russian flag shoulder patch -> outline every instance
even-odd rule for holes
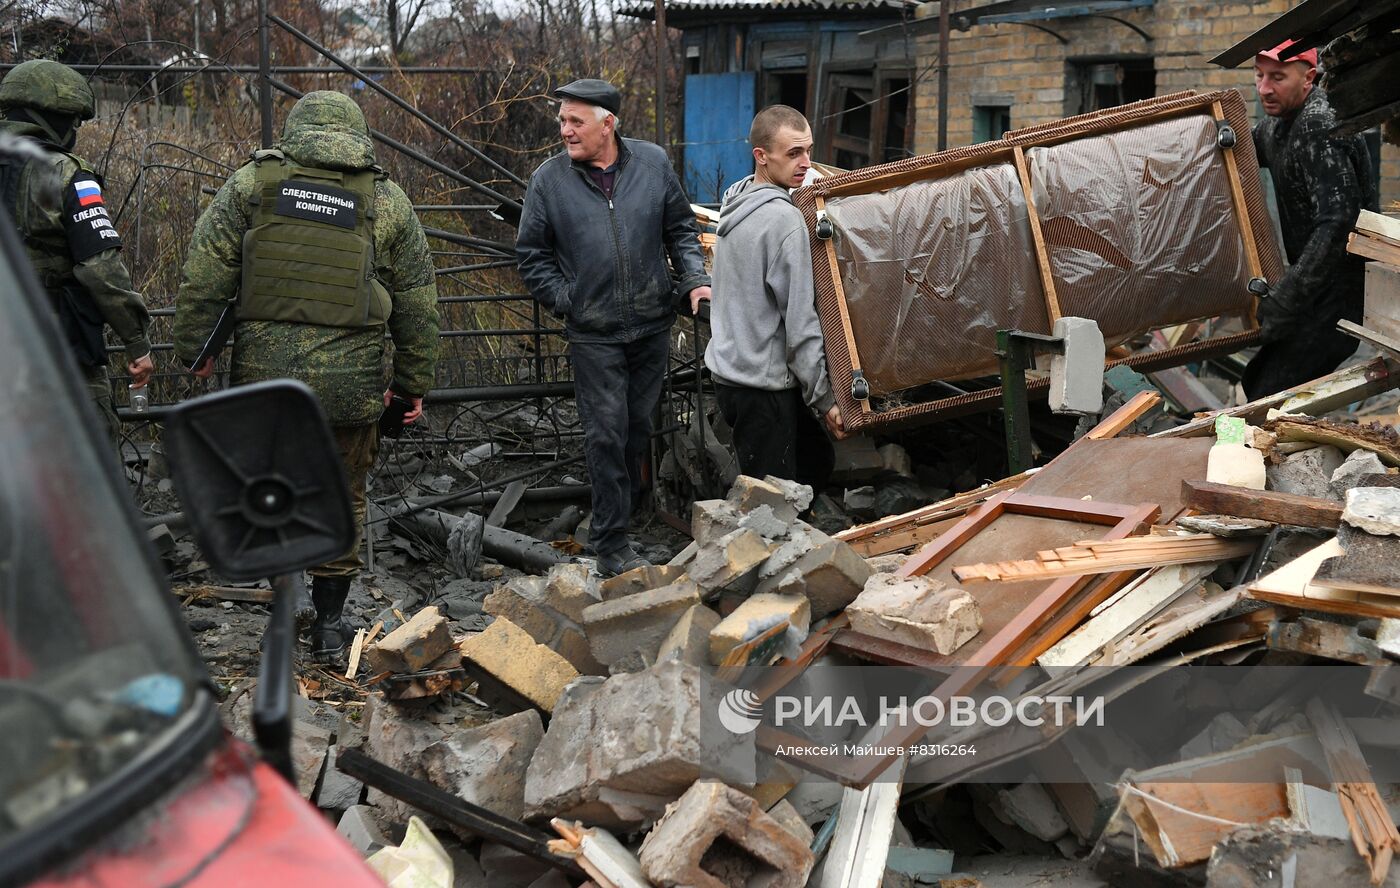
[[[85,207],[102,203],[103,199],[100,185],[94,180],[90,179],[74,180],[73,184],[79,205]]]

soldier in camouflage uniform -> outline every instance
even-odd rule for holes
[[[1338,319],[1362,320],[1364,262],[1346,251],[1347,239],[1361,208],[1375,209],[1376,197],[1369,153],[1362,137],[1336,138],[1330,132],[1336,121],[1323,89],[1315,83],[1318,57],[1315,48],[1290,59],[1289,42],[1255,57],[1256,88],[1267,117],[1254,127],[1253,137],[1260,164],[1272,172],[1284,244],[1290,268],[1259,306],[1264,344],[1246,369],[1243,384],[1246,395],[1254,400],[1312,380],[1335,370],[1358,347],[1358,341],[1336,330]]]
[[[0,84],[0,197],[16,226],[40,280],[47,291],[113,445],[119,440],[119,422],[112,404],[103,327],[110,326],[125,347],[126,368],[135,385],[145,385],[154,370],[148,333],[149,314],[120,256],[121,241],[107,214],[99,177],[85,161],[72,153],[80,123],[95,116],[94,96],[88,82],[73,69],[52,60],[31,60],[14,67]]]
[[[175,347],[178,359],[192,366],[227,303],[238,301],[232,368],[234,385],[290,376],[306,383],[317,393],[331,421],[350,485],[358,525],[364,522],[366,476],[378,451],[378,420],[394,392],[413,402],[406,423],[421,415],[422,399],[434,381],[438,333],[435,274],[424,232],[405,193],[377,167],[368,128],[358,105],[342,94],[321,90],[307,94],[290,111],[278,147],[258,152],[224,184],[196,225],[177,296]],[[330,662],[343,654],[347,638],[341,615],[351,582],[361,567],[358,543],[340,559],[310,570],[315,616],[311,629],[312,655]],[[390,377],[384,339],[386,325],[394,346]],[[213,363],[207,360],[195,373],[207,377]]]

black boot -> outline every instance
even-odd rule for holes
[[[312,578],[311,593],[316,613],[309,633],[311,654],[317,662],[334,662],[344,655],[347,645],[346,630],[342,618],[342,613],[351,583],[351,577],[328,577],[316,576]]]
[[[307,583],[303,581],[297,584],[297,592],[294,603],[294,617],[296,626],[299,632],[308,628],[313,622],[317,611],[309,590]]]

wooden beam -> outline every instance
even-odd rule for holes
[[[863,369],[850,320],[849,308],[844,290],[840,269],[834,246],[835,240],[834,236],[825,240],[826,251],[840,319],[852,369],[854,371]],[[825,198],[819,194],[816,198],[817,213],[825,213]],[[856,401],[863,413],[870,413],[870,407],[868,399]]]
[[[1351,730],[1333,707],[1314,697],[1306,706],[1307,716],[1314,728],[1321,744],[1357,850],[1370,865],[1372,885],[1380,885],[1385,881],[1393,856],[1400,847],[1400,834],[1377,790],[1368,765]]]
[[[1159,392],[1144,390],[1136,394],[1087,433],[1084,437],[1091,440],[1098,440],[1115,437],[1130,426],[1144,414],[1161,402],[1162,398]]]
[[[1262,266],[1247,203],[1244,197],[1234,145],[1223,150],[1232,199],[1246,255],[1251,277],[1263,279]],[[1221,103],[1217,100],[1211,106],[1217,125],[1225,123],[1225,116]],[[1257,327],[1257,313],[1258,297],[1253,300],[1249,315],[1251,326]],[[1237,133],[1236,138],[1244,138],[1245,134]]]
[[[1028,222],[1032,236],[1044,297],[1046,304],[1049,325],[1052,329],[1058,319],[1063,316],[1057,294],[1053,274],[1053,270],[1037,209],[1035,205],[1028,167],[1023,148],[1018,144],[1013,151],[1013,160],[1023,192],[1027,210]]]
[[[1183,480],[1183,500],[1189,507],[1206,514],[1218,514],[1269,521],[1278,524],[1329,529],[1335,529],[1341,523],[1342,505],[1329,500],[1274,491],[1262,491],[1202,481]]]

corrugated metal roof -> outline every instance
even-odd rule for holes
[[[848,12],[897,11],[907,8],[911,9],[921,4],[911,0],[666,0],[665,5],[668,16],[673,13],[718,12],[730,11],[752,13],[769,11],[777,12]],[[652,18],[656,10],[653,2],[637,2],[619,8],[619,12],[625,15],[644,18]]]

